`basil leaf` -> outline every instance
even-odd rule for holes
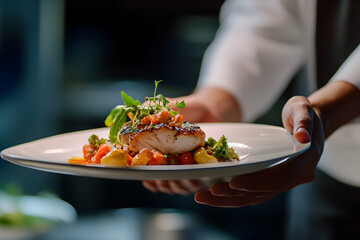
[[[115,106],[105,120],[105,124],[107,127],[111,127],[113,124],[114,120],[121,110],[122,109],[126,107],[125,105],[117,105],[116,108]]]
[[[175,116],[179,113],[177,112],[172,110],[168,110],[172,116]]]
[[[121,93],[123,100],[125,104],[126,105],[130,107],[135,105],[138,106],[136,105],[141,105],[141,102],[137,100],[135,100],[124,92],[125,91],[121,91]]]
[[[185,103],[184,100],[180,102],[181,103],[176,102],[175,106],[179,108],[184,108],[185,107]]]
[[[125,123],[127,119],[127,114],[130,110],[129,109],[125,110],[125,108],[121,108],[115,119],[111,128],[110,127],[109,139],[112,144],[117,142],[118,134],[118,133],[122,127]]]
[[[161,102],[162,104],[162,106],[165,107],[166,107],[166,106],[169,102],[165,97],[164,95],[160,94],[159,93],[156,97],[158,100],[160,105]]]

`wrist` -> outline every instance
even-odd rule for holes
[[[316,113],[319,117],[322,122],[324,129],[325,137],[329,136],[337,129],[348,122],[360,115],[360,104],[358,104],[360,101],[360,90],[356,87],[348,82],[342,81],[336,81],[328,84],[311,95],[309,99]]]

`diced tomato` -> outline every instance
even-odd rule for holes
[[[129,154],[127,154],[127,165],[130,166],[132,162],[133,157]]]
[[[89,161],[94,157],[96,153],[96,149],[95,149],[89,144],[87,144],[83,146],[83,153],[84,159],[85,159]]]
[[[163,154],[159,152],[155,151],[157,152],[154,152],[153,157],[149,162],[148,165],[162,165],[166,164],[166,162]]]
[[[151,115],[150,118],[151,118],[151,122],[154,124],[158,124],[159,123],[158,119],[156,115]]]
[[[168,123],[171,119],[172,117],[170,113],[167,109],[163,109],[160,113],[157,114],[157,121],[161,123]]]
[[[99,147],[99,149],[96,153],[95,156],[90,160],[93,162],[99,164],[101,163],[101,159],[109,152],[111,151],[111,147],[105,144],[101,144]]]
[[[150,125],[151,121],[151,119],[149,115],[145,116],[141,121],[141,124],[146,126],[149,125]]]
[[[179,156],[177,155],[168,155],[166,159],[167,164],[170,165],[177,165],[181,164],[181,161]]]
[[[191,152],[187,152],[182,154],[181,154],[180,158],[181,162],[181,164],[194,164],[196,163],[193,156]]]
[[[183,116],[178,114],[179,115],[174,116],[171,121],[170,124],[170,126],[175,127],[181,127],[184,121],[184,120]]]

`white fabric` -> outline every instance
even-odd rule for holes
[[[213,42],[206,51],[197,88],[210,87],[219,87],[233,94],[238,101],[243,111],[244,121],[253,121],[267,110],[277,99],[284,90],[293,76],[304,65],[307,77],[302,84],[303,95],[308,95],[316,89],[315,78],[315,38],[316,0],[228,0],[223,5],[220,15],[221,26]],[[327,141],[324,154],[320,162],[319,167],[335,178],[343,182],[360,187],[360,157],[360,153],[350,152],[344,145],[357,145],[360,150],[360,140],[349,136],[344,131],[353,128],[360,136],[360,128],[349,126],[340,129]],[[338,71],[331,81],[342,80],[348,81],[360,88],[360,47],[358,47]],[[341,146],[336,144],[340,137],[342,142]],[[343,156],[339,159],[335,156]]]
[[[360,45],[359,45],[348,58],[343,64],[341,68],[337,71],[330,81],[344,80],[349,82],[360,88]]]

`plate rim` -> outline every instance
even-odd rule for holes
[[[235,163],[217,163],[215,167],[214,164],[206,164],[192,165],[187,165],[145,166],[125,167],[121,167],[101,165],[93,165],[71,164],[64,162],[52,162],[19,156],[15,156],[8,152],[15,148],[21,147],[25,145],[36,143],[40,141],[45,141],[49,139],[54,139],[58,137],[74,134],[79,134],[94,131],[101,131],[110,128],[106,127],[101,128],[96,128],[63,133],[58,134],[46,137],[20,144],[12,146],[2,150],[0,154],[1,158],[11,163],[25,167],[43,170],[41,171],[61,173],[69,175],[84,176],[76,173],[72,174],[67,171],[54,171],[53,169],[36,167],[30,166],[34,164],[39,165],[54,166],[61,167],[65,169],[69,169],[73,168],[85,170],[93,170],[100,169],[106,171],[111,171],[142,172],[160,172],[164,173],[169,172],[176,172],[181,171],[192,172],[204,170],[219,169],[224,169],[257,165],[260,163],[264,164],[274,162],[280,162],[279,158],[281,160],[297,157],[309,149],[312,143],[302,144],[303,148],[297,152],[279,157],[275,157],[257,162],[241,163],[243,164]],[[260,126],[268,128],[275,128],[285,132],[289,132],[284,128],[279,126],[254,123],[241,123],[231,122],[229,123],[197,123],[197,125],[230,125],[228,124],[243,125]],[[30,162],[30,165],[24,164],[18,162]],[[289,133],[292,138],[294,137]]]

